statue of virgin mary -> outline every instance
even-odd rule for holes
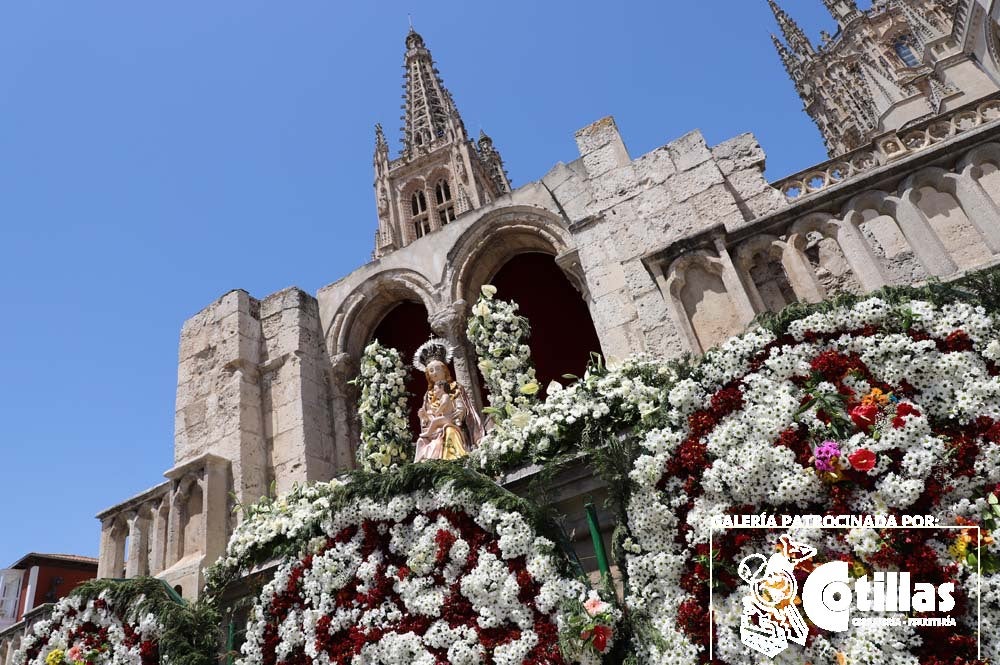
[[[424,373],[427,380],[427,387],[422,406],[418,412],[421,430],[415,445],[415,462],[432,459],[456,459],[466,456],[471,448],[483,435],[482,423],[465,388],[454,380],[448,365],[452,358],[451,346],[444,339],[431,339],[416,350],[413,361],[414,367]]]

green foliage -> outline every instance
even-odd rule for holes
[[[171,589],[161,580],[149,576],[124,580],[91,580],[80,585],[71,594],[89,600],[96,599],[102,592],[111,607],[127,616],[153,613],[165,628],[159,640],[161,660],[168,660],[173,665],[213,665],[216,660],[216,652],[220,631],[220,615],[214,604],[205,602],[193,603],[177,602]]]

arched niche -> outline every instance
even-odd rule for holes
[[[591,351],[602,352],[589,309],[589,297],[582,271],[576,260],[571,235],[560,218],[547,210],[531,206],[511,206],[488,213],[456,242],[449,254],[451,293],[454,302],[475,303],[484,284],[498,286],[498,298],[516,301],[532,326],[531,348],[538,378],[543,385],[566,374],[582,375]]]
[[[833,295],[846,292],[853,293],[862,293],[865,289],[852,265],[852,261],[876,261],[866,244],[852,249],[863,251],[865,256],[849,257],[842,245],[844,233],[852,230],[841,227],[828,213],[814,213],[799,220],[789,229],[788,244],[806,258],[817,282],[826,294]],[[883,285],[883,281],[872,288]]]
[[[489,282],[504,264],[519,254],[540,253],[556,257],[567,257],[574,248],[571,235],[557,216],[546,210],[530,206],[513,206],[494,211],[486,215],[460,237],[448,255],[452,300],[473,303],[479,296],[479,287]],[[556,261],[566,278],[582,295],[587,293],[586,282],[578,265],[572,261]]]
[[[735,266],[747,279],[750,295],[757,310],[777,312],[799,299],[783,261],[783,256],[786,249],[785,243],[772,236],[756,236],[745,242],[737,250],[735,258]]]
[[[498,289],[498,298],[517,302],[522,316],[527,318],[531,326],[530,346],[537,377],[543,387],[553,380],[561,381],[564,374],[582,376],[592,353],[601,353],[601,346],[586,303],[558,265],[551,254],[539,252],[525,252],[507,260],[488,281]]]
[[[988,143],[977,147],[969,152],[959,164],[959,172],[966,172],[979,183],[994,202],[1000,204],[1000,143]]]
[[[433,335],[428,320],[428,313],[423,304],[415,301],[402,301],[389,310],[375,328],[371,335],[371,340],[378,340],[383,346],[391,347],[400,352],[403,362],[409,366],[417,348]],[[414,370],[409,373],[406,385],[411,394],[409,407],[410,427],[415,439],[420,427],[418,413],[427,386],[423,376],[418,371]]]
[[[917,187],[916,202],[948,253],[959,269],[969,269],[982,265],[991,260],[992,254],[987,246],[983,237],[971,222],[954,194],[937,185],[928,183]]]
[[[671,309],[692,350],[697,353],[705,351],[740,331],[742,327],[736,304],[727,289],[722,276],[723,267],[719,258],[704,251],[699,251],[676,259],[666,271],[666,289]]]
[[[875,190],[871,190],[854,197],[843,207],[842,216],[846,224],[851,224],[858,230],[867,244],[876,260],[880,262],[890,282],[900,284],[908,284],[927,277],[928,272],[914,251],[896,218],[896,210],[895,199],[885,192]]]

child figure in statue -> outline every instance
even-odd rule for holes
[[[415,462],[432,459],[458,459],[467,455],[470,449],[470,436],[474,443],[482,436],[482,424],[464,388],[453,380],[447,364],[451,357],[451,352],[446,342],[435,339],[428,342],[418,349],[414,358],[414,366],[425,373],[429,385],[422,406],[418,413],[421,427],[421,431],[415,445]]]

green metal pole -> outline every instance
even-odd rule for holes
[[[227,665],[233,665],[234,661],[234,653],[233,655],[235,639],[235,622],[231,619],[228,623],[226,646],[227,661]]]
[[[610,578],[610,571],[606,551],[600,531],[599,523],[596,510],[592,502],[586,502],[585,508],[588,524],[594,547],[598,566],[603,578]]]

